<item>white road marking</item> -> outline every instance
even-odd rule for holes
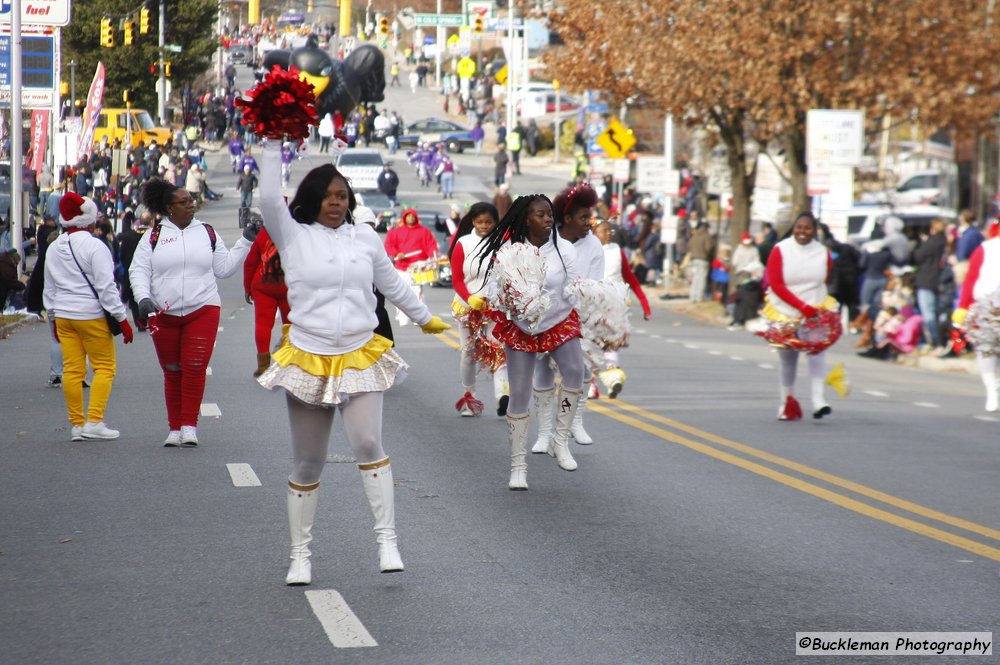
[[[375,647],[378,644],[350,608],[339,592],[332,590],[310,590],[305,592],[306,597],[332,644],[338,648]]]
[[[762,369],[771,370],[769,369],[774,369],[774,365],[767,363],[759,363],[757,366]]]
[[[206,368],[206,376],[211,376],[213,373],[212,369],[210,366]]]
[[[656,339],[661,339],[661,335],[657,334],[653,334],[652,333],[651,338]]]
[[[647,331],[644,329],[638,328],[634,330],[636,331],[635,332],[639,334],[646,334]]]
[[[257,487],[261,486],[261,482],[249,464],[245,463],[230,463],[226,465],[232,480],[234,487]]]
[[[666,341],[671,344],[675,344],[678,343],[678,340],[673,338],[667,338]]]
[[[881,391],[871,390],[862,391],[864,394],[875,397],[889,397],[889,394]]]
[[[986,422],[1000,422],[1000,419],[992,416],[978,415],[974,417],[975,419]]]
[[[236,318],[235,314],[228,316],[227,318],[231,320],[235,319]]]
[[[200,414],[203,417],[221,417],[221,411],[216,403],[201,403]]]
[[[914,402],[914,406],[926,408],[940,408],[939,404],[928,402]]]
[[[744,360],[744,358],[740,356],[734,355],[728,357],[731,358],[729,359],[736,361],[740,361]]]
[[[689,349],[695,350],[699,350],[702,348],[698,345],[687,343],[685,345],[684,343],[684,348]]]
[[[709,351],[709,355],[718,356],[724,355],[723,354],[723,352],[716,350],[711,350],[713,351]]]

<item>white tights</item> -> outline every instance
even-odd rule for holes
[[[505,345],[510,391],[510,401],[507,414],[519,415],[528,413],[532,395],[533,382],[535,388],[544,389],[554,387],[554,373],[549,369],[536,375],[535,371],[537,354],[517,351]],[[585,375],[584,360],[579,338],[573,338],[549,353],[559,369],[564,387],[571,390],[580,390],[583,386]]]
[[[998,366],[1000,366],[1000,356],[985,356],[980,352],[976,352],[976,356],[977,364],[981,374],[982,379],[985,385],[989,386],[991,383],[995,383],[998,373]]]
[[[291,429],[293,468],[289,480],[300,485],[309,485],[317,483],[325,466],[335,411],[335,407],[321,407],[305,404],[286,392],[286,399]],[[343,418],[347,440],[358,463],[368,463],[386,458],[381,442],[382,412],[383,394],[379,392],[352,394],[347,401],[338,406]]]
[[[780,369],[779,377],[782,399],[788,395],[792,395],[796,378],[798,358],[801,352],[789,349],[779,349]],[[814,385],[818,380],[821,386],[825,378],[825,351],[807,356],[809,375]]]
[[[460,377],[464,388],[473,392],[476,384],[476,379],[478,372],[477,362],[467,350],[471,334],[471,330],[467,324],[463,323],[459,325],[459,331],[461,344]],[[496,370],[495,374],[499,377],[501,381],[506,381],[507,370],[505,365]],[[485,334],[491,334],[492,327],[496,324],[490,324],[490,327]]]

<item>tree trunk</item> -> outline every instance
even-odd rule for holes
[[[801,212],[811,210],[811,198],[808,194],[807,185],[807,167],[805,159],[805,137],[804,130],[798,126],[785,133],[783,137],[788,174],[792,187],[791,215],[788,223]]]
[[[732,247],[738,246],[740,235],[749,230],[750,214],[750,205],[756,173],[756,165],[748,174],[746,168],[746,157],[743,118],[737,111],[727,116],[716,114],[716,123],[720,131],[720,137],[727,148],[727,158],[731,176],[733,213],[729,227],[729,241]],[[726,202],[720,201],[720,208]]]

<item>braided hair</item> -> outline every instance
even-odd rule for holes
[[[508,241],[513,243],[528,242],[527,220],[530,206],[537,201],[541,200],[548,204],[551,210],[552,203],[548,197],[543,194],[536,194],[518,197],[493,231],[479,242],[477,246],[477,252],[479,256],[479,268],[481,272],[485,261],[487,270],[483,273],[484,281],[488,279],[496,253]],[[558,248],[558,237],[557,226],[553,223],[552,232],[552,240],[565,270],[565,263]]]
[[[160,217],[169,218],[167,207],[172,200],[174,193],[182,188],[175,185],[162,178],[157,177],[153,177],[146,180],[142,188],[140,195],[140,202],[149,210]]]
[[[493,220],[494,224],[499,224],[499,214],[497,209],[493,204],[486,202],[477,202],[471,206],[465,215],[460,219],[459,224],[448,250],[448,257],[450,258],[460,238],[472,232],[474,220],[484,214],[488,214]]]

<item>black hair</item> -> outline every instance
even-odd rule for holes
[[[565,188],[552,201],[554,219],[558,228],[564,225],[566,216],[579,209],[592,209],[598,204],[598,197],[594,189],[587,183]]]
[[[499,225],[500,221],[498,210],[492,203],[486,202],[478,202],[473,204],[461,219],[454,237],[448,249],[448,257],[450,258],[460,238],[472,232],[474,220],[484,214],[488,214],[493,220],[495,225]]]
[[[795,226],[800,219],[805,218],[810,221],[814,230],[818,236],[819,228],[819,223],[813,212],[806,210],[798,213],[793,219],[792,223],[781,237],[781,241],[793,236]]]
[[[496,252],[507,242],[515,243],[528,241],[527,224],[528,212],[532,204],[540,200],[545,202],[551,208],[552,204],[548,197],[542,194],[519,196],[513,203],[496,228],[477,245],[477,253],[479,257],[479,270],[486,262],[486,270],[484,274],[484,280],[488,279]],[[558,237],[557,226],[553,223],[552,230],[552,239],[555,244],[556,249],[565,270],[565,265],[558,248]]]
[[[181,188],[159,177],[153,177],[146,180],[142,188],[140,195],[140,200],[143,205],[155,214],[164,217],[169,217],[167,206],[171,201],[175,192],[181,189]]]
[[[353,212],[357,204],[355,194],[348,178],[338,171],[334,164],[325,164],[308,172],[299,185],[294,197],[288,205],[289,210],[294,220],[303,224],[310,224],[316,221],[323,200],[326,196],[330,183],[338,178],[344,181],[348,191],[348,210]],[[347,222],[353,224],[353,214],[346,217]]]

